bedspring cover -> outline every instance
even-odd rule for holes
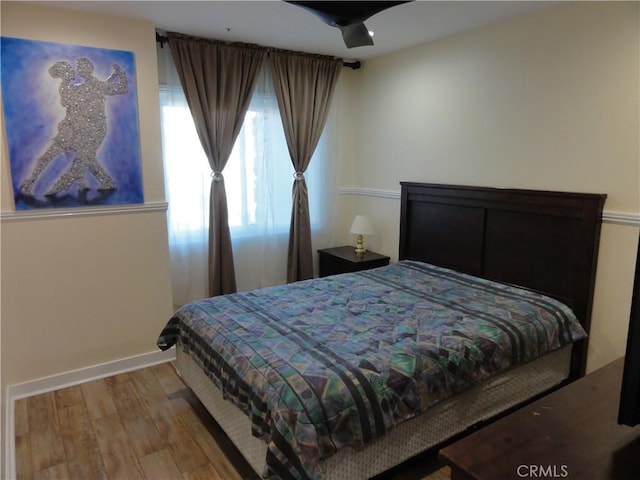
[[[489,281],[420,262],[404,261],[385,267],[206,299],[188,304],[176,312],[158,337],[158,346],[164,350],[177,343],[194,358],[225,396],[250,417],[253,435],[264,438],[268,445],[264,478],[320,479],[322,460],[345,446],[362,447],[398,424],[425,411],[434,404],[500,373],[587,336],[570,309],[560,302],[531,291]]]

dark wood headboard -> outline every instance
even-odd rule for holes
[[[489,279],[523,286],[559,299],[572,308],[585,330],[589,333],[602,212],[607,195],[509,189],[402,182],[399,258],[417,260],[454,269]],[[578,343],[573,351],[570,379],[574,379],[584,375],[586,366],[587,340]]]

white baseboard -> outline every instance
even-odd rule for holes
[[[4,463],[5,472],[0,472],[2,478],[11,480],[16,478],[15,459],[15,426],[14,409],[16,400],[69,387],[94,380],[132,371],[175,360],[175,348],[164,351],[154,351],[148,353],[91,366],[22,383],[8,386],[6,392],[6,422],[3,442],[6,447]]]

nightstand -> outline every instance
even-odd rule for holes
[[[343,246],[318,250],[319,258],[319,273],[320,277],[344,273],[354,272],[388,265],[390,260],[390,256],[385,256],[371,251],[367,251],[361,256],[356,256],[354,246]]]

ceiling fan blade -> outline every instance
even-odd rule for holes
[[[374,44],[373,40],[370,35],[367,27],[362,23],[357,24],[352,24],[345,26],[338,26],[342,33],[343,39],[347,48],[351,48],[370,45]]]

